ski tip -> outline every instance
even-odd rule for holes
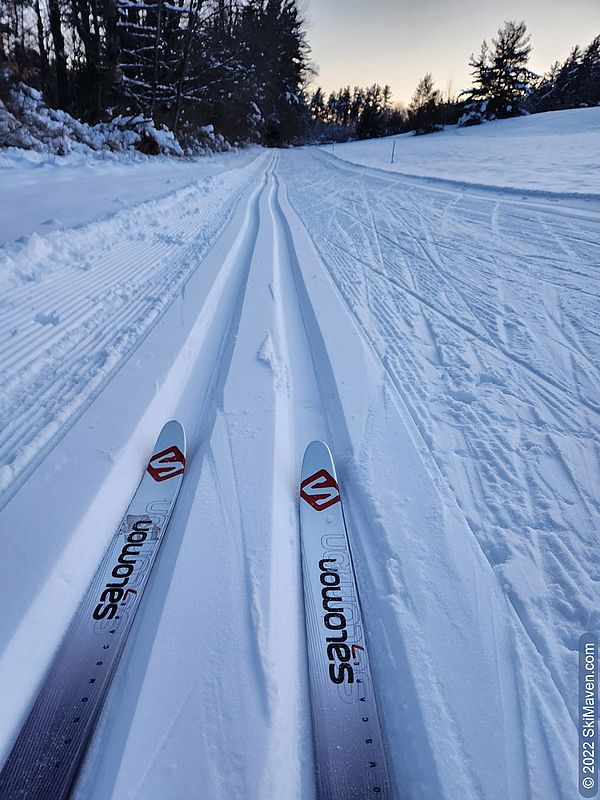
[[[182,424],[177,420],[169,420],[162,428],[160,436],[170,436],[173,440],[174,444],[180,445],[180,449],[185,450],[186,440],[185,431]]]
[[[167,448],[173,446],[177,447],[181,452],[185,454],[186,442],[186,438],[184,429],[181,423],[176,420],[171,420],[164,424],[159,434],[155,447],[155,451]]]
[[[301,504],[301,514],[305,513],[309,506],[316,512],[322,512],[341,502],[340,490],[338,484],[332,455],[329,446],[323,441],[317,440],[312,442],[307,446],[303,462],[300,486],[300,498],[305,502]]]
[[[320,440],[314,440],[307,445],[304,455],[302,469],[302,474],[305,476],[315,471],[315,468],[327,468],[330,472],[334,473],[334,464],[331,450],[327,444]]]
[[[306,452],[314,448],[324,448],[328,451],[330,451],[329,446],[324,441],[320,440],[312,440],[307,446],[305,450]]]

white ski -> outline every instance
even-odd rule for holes
[[[356,580],[335,470],[330,450],[324,442],[314,441],[307,447],[303,462],[300,492],[302,559],[311,702],[319,796],[320,800],[368,800],[372,798],[391,798],[392,794],[369,662]]]
[[[132,624],[182,483],[185,465],[185,433],[177,421],[169,421],[162,429],[143,477],[89,588],[71,623],[42,685],[34,705],[0,774],[0,799],[5,800],[63,800],[70,794]]]

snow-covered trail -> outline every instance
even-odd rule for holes
[[[244,151],[192,160],[166,157],[142,158],[84,158],[75,154],[65,157],[49,156],[45,158],[38,154],[5,155],[5,151],[0,152],[0,241],[9,241],[36,233],[43,236],[54,230],[67,229],[88,223],[100,217],[119,214],[126,209],[149,200],[162,198],[202,180],[242,167],[258,157],[259,148],[250,148]]]
[[[85,408],[157,320],[200,263],[238,201],[238,194],[257,174],[257,163],[237,169],[234,175],[210,177],[170,193],[167,197],[149,202],[70,231],[66,241],[63,232],[53,232],[41,240],[36,235],[7,246],[0,269],[6,289],[1,297],[0,368],[4,380],[0,393],[0,414],[6,421],[0,434],[0,505],[14,493],[49,450],[66,423]]]
[[[230,176],[115,215],[118,235],[97,236],[92,224],[62,235],[61,251],[73,258],[56,267],[46,236],[37,273],[56,298],[42,313],[59,321],[27,328],[35,308],[17,295],[1,312],[20,315],[16,335],[28,365],[5,398],[4,413],[32,437],[26,463],[12,462],[0,517],[5,556],[0,564],[3,610],[0,632],[0,685],[11,687],[0,732],[0,749],[5,753],[136,482],[157,428],[171,415],[180,418],[189,433],[189,467],[176,511],[76,791],[77,798],[315,798],[300,576],[297,485],[304,446],[315,437],[330,441],[338,463],[390,762],[399,798],[563,800],[576,792],[576,646],[581,631],[598,629],[597,555],[598,399],[597,281],[599,212],[417,182],[336,161],[313,150],[262,156]],[[55,387],[72,386],[72,404],[57,419]],[[86,329],[86,300],[93,290],[98,318]],[[115,354],[109,368],[89,369],[107,350]],[[89,267],[83,278],[75,268],[86,248]],[[2,458],[15,451],[6,438]]]
[[[325,435],[341,455],[363,447],[365,412],[386,418],[385,440],[401,437],[412,490],[418,492],[415,475],[428,484],[427,509],[437,523],[427,522],[416,501],[408,518],[423,531],[431,529],[431,550],[438,551],[440,518],[446,535],[459,524],[430,480],[391,403],[382,398],[380,383],[386,378],[343,311],[298,225],[296,246],[276,176],[270,171],[263,189],[252,199],[258,219],[246,245],[248,273],[242,282],[228,338],[236,343],[221,357],[214,389],[201,413],[202,427],[209,426],[197,446],[207,449],[187,480],[191,491],[180,503],[171,526],[182,535],[182,550],[172,567],[169,596],[163,597],[163,617],[152,649],[132,647],[121,696],[139,696],[135,714],[103,728],[96,745],[104,755],[87,763],[105,771],[82,776],[81,797],[104,797],[109,783],[114,796],[127,796],[134,775],[135,796],[163,797],[167,791],[163,766],[190,748],[190,723],[202,718],[201,746],[192,747],[195,757],[169,776],[169,791],[187,797],[200,772],[208,797],[313,797],[300,588],[296,496],[299,465],[306,442]],[[348,477],[351,522],[360,556],[367,618],[384,613],[374,587],[392,597],[400,588],[411,611],[408,616],[399,597],[372,632],[375,654],[381,654],[380,681],[392,741],[401,741],[409,729],[412,741],[395,754],[399,786],[423,785],[432,797],[492,796],[510,786],[514,797],[524,796],[526,768],[521,755],[502,754],[490,778],[468,764],[486,725],[493,724],[512,739],[518,719],[518,697],[513,660],[508,657],[510,630],[506,614],[498,614],[501,595],[486,564],[466,534],[455,552],[436,556],[453,579],[437,577],[436,596],[425,601],[422,546],[412,555],[404,554],[402,538],[391,537],[397,524],[389,510],[378,509],[377,517],[388,517],[387,524],[370,525],[372,499]],[[363,370],[332,363],[325,333],[317,320],[323,289],[330,320]],[[203,621],[173,641],[195,582]],[[437,724],[455,728],[456,741],[436,740],[418,699],[437,704]],[[460,701],[455,669],[472,677],[472,702],[487,709],[475,722],[471,705]],[[451,624],[458,625],[465,640],[450,654],[437,636]],[[486,644],[469,630],[474,614],[496,632]],[[410,590],[388,572],[401,566],[414,583]],[[465,600],[446,609],[448,595],[457,584]],[[345,415],[353,404],[362,406],[357,430]],[[402,653],[408,629],[415,628],[411,656]],[[185,664],[183,679],[165,685],[164,674],[179,674],[179,664]],[[304,275],[314,269],[315,309]],[[471,590],[473,570],[486,589]],[[426,659],[430,666],[425,682],[419,674]],[[153,741],[159,719],[166,734]],[[374,432],[369,439],[376,452],[382,449]],[[135,678],[149,664],[142,688]],[[490,682],[503,688],[489,699]],[[383,571],[375,566],[388,549]],[[365,369],[373,378],[360,388]],[[372,483],[384,465],[372,467]],[[122,714],[119,694],[110,698]],[[470,653],[477,651],[480,657],[470,665]],[[201,565],[215,565],[211,576]],[[109,706],[105,720],[116,718]]]
[[[503,583],[512,605],[540,652],[572,715],[576,712],[570,653],[553,647],[558,623],[563,643],[574,644],[580,630],[597,628],[594,571],[598,517],[598,438],[600,407],[600,355],[598,346],[600,243],[600,207],[583,210],[541,203],[525,194],[521,200],[468,193],[435,185],[428,190],[379,173],[309,157],[301,170],[294,165],[292,182],[298,208],[343,298],[383,361],[423,441],[459,503],[488,560]]]

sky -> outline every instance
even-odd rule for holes
[[[307,25],[307,37],[312,49],[312,59],[320,72],[313,82],[313,88],[320,84],[327,92],[345,85],[390,84],[394,101],[408,104],[418,81],[427,71],[432,73],[436,86],[445,92],[450,81],[455,92],[470,86],[469,56],[478,52],[483,39],[491,40],[505,20],[525,20],[532,39],[533,50],[529,66],[535,72],[544,73],[553,62],[565,59],[574,44],[587,45],[600,31],[600,0],[448,0],[299,0]]]

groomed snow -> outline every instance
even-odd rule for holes
[[[75,791],[75,800],[315,799],[299,552],[297,487],[304,446],[315,437],[328,441],[336,457],[396,797],[411,800],[568,800],[577,796],[577,644],[582,631],[599,631],[600,442],[600,209],[597,165],[587,171],[586,198],[572,198],[584,174],[583,138],[600,151],[595,109],[511,121],[432,137],[399,138],[397,170],[435,161],[437,180],[394,174],[379,156],[390,140],[324,148],[234,154],[177,166],[175,184],[165,184],[170,162],[43,167],[4,166],[1,198],[43,196],[26,237],[17,213],[0,255],[0,470],[0,604],[0,684],[3,688],[0,758],[6,756],[65,629],[137,484],[158,430],[168,418],[180,418],[188,433],[188,469],[179,501]],[[538,146],[548,124],[547,139],[574,154],[555,179],[547,170],[548,154]],[[53,203],[65,209],[62,228],[45,233],[39,222]],[[514,143],[531,154],[519,193],[499,188],[519,185]],[[505,167],[484,168],[486,146]],[[444,167],[443,147],[454,149],[454,167]],[[105,188],[89,206],[95,184]]]
[[[474,127],[460,128],[451,125],[442,132],[418,137],[411,133],[363,142],[336,144],[333,150],[335,157],[354,163],[420,177],[443,179],[448,181],[551,193],[600,196],[599,144],[600,138],[600,107],[566,111],[554,111],[514,119],[500,120]],[[397,142],[391,164],[393,140]],[[321,148],[332,153],[332,145]]]
[[[44,155],[36,152],[11,149],[0,152],[0,242],[8,241],[35,233],[43,235],[53,230],[69,228],[120,212],[124,209],[151,199],[169,195],[178,189],[230,169],[237,169],[256,158],[258,152],[253,148],[240,152],[194,159],[177,159],[159,156],[151,157],[134,154],[119,157],[113,153],[91,154],[74,153],[67,156]]]

